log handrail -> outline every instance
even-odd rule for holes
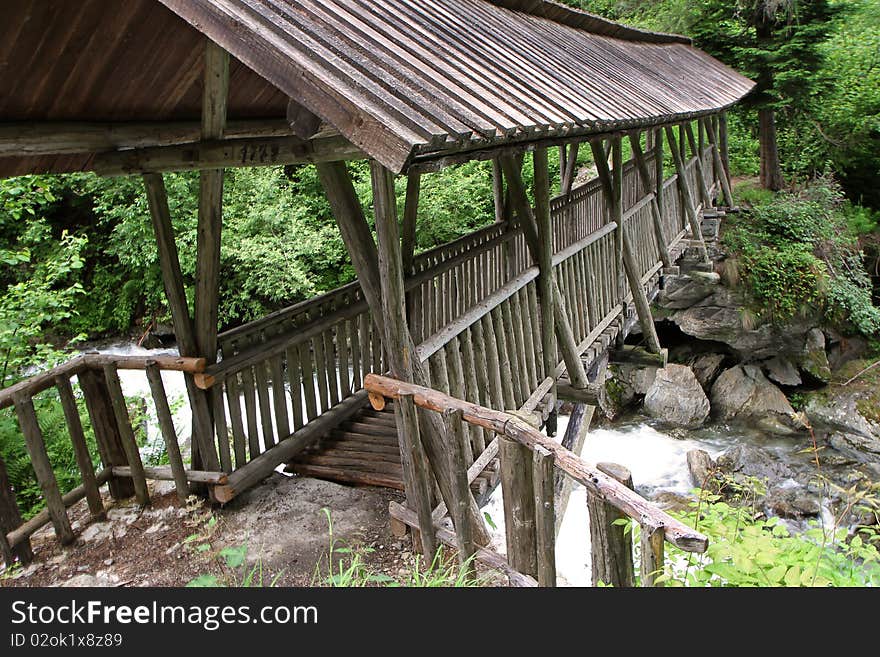
[[[402,396],[411,396],[417,406],[439,413],[460,411],[464,421],[490,430],[515,441],[533,450],[539,446],[554,455],[556,466],[587,489],[590,494],[613,506],[640,524],[655,527],[662,527],[666,541],[685,551],[700,553],[705,552],[708,547],[708,538],[669,515],[636,493],[594,467],[519,418],[506,412],[498,411],[452,397],[436,390],[370,373],[365,379],[365,387],[369,394],[397,400]]]
[[[23,394],[31,397],[56,385],[55,378],[60,375],[73,376],[90,369],[100,370],[105,365],[113,365],[118,369],[138,370],[145,369],[151,361],[161,370],[199,373],[205,371],[206,359],[171,356],[133,356],[101,354],[93,352],[78,355],[66,362],[55,367],[22,380],[0,391],[0,409],[13,406],[15,397]]]

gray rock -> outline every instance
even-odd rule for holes
[[[690,307],[712,295],[717,288],[720,278],[713,279],[696,276],[704,272],[692,272],[688,275],[672,276],[665,278],[664,288],[658,298],[657,304],[662,308],[673,310],[690,308]]]
[[[615,368],[615,375],[617,379],[630,387],[635,395],[645,395],[652,385],[657,373],[658,367],[650,367],[628,364],[618,364],[614,366]]]
[[[776,356],[762,363],[762,367],[768,378],[779,384],[787,386],[797,386],[802,384],[802,380],[797,369],[791,361],[786,357]]]
[[[804,489],[800,487],[789,487],[777,486],[769,491],[766,498],[768,506],[774,514],[784,518],[795,519],[818,516],[822,508],[817,499]]]
[[[867,438],[880,439],[880,426],[866,419],[859,411],[856,404],[858,398],[858,394],[844,395],[839,395],[831,397],[824,395],[812,395],[805,408],[805,412],[813,428],[831,432],[839,432],[845,434],[851,434]]]
[[[816,380],[826,384],[831,378],[831,371],[825,349],[825,337],[822,331],[817,328],[813,328],[807,333],[803,352],[799,364],[801,370]]]
[[[705,450],[695,449],[687,452],[686,458],[688,467],[692,482],[694,486],[701,487],[705,485],[708,481],[711,473],[714,469],[715,465],[710,456]]]
[[[730,346],[745,360],[765,359],[780,354],[800,355],[803,351],[806,333],[816,324],[813,318],[795,318],[782,327],[767,323],[754,328],[743,326],[742,313],[744,302],[741,296],[726,287],[718,286],[712,294],[692,306],[675,312],[671,318],[684,333],[702,340],[721,342]]]
[[[111,522],[99,522],[88,526],[81,534],[81,539],[86,542],[100,542],[110,538],[113,534],[113,526]]]
[[[682,365],[671,364],[657,371],[654,381],[645,396],[644,408],[652,416],[677,427],[692,428],[701,426],[708,416],[710,408],[709,401],[691,369]]]
[[[766,432],[781,435],[793,435],[806,428],[799,418],[783,393],[765,377],[759,367],[752,365],[740,365],[727,370],[721,374],[712,387],[711,400],[713,417],[721,421],[731,421],[742,422]]]
[[[860,463],[876,462],[880,462],[880,439],[849,433],[838,432],[831,434],[828,438],[829,444],[836,450]]]
[[[725,358],[725,354],[710,353],[695,356],[690,362],[690,366],[700,384],[706,391],[710,390],[712,385],[720,373],[723,362]]]
[[[756,446],[747,444],[741,444],[730,449],[718,457],[716,463],[719,469],[728,474],[740,479],[744,477],[755,477],[767,483],[768,487],[793,477],[794,473],[788,466],[766,450]]]

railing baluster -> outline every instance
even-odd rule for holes
[[[146,372],[157,414],[157,419],[166,449],[175,485],[176,493],[181,504],[185,504],[189,493],[189,486],[167,397],[166,392],[161,376],[161,371],[153,364],[146,367]],[[227,439],[227,456],[228,454],[228,437]]]
[[[555,551],[556,529],[554,490],[554,455],[538,445],[533,452],[533,475],[534,498],[536,521],[536,542],[537,576],[539,585],[543,587],[556,587],[556,566]]]
[[[115,365],[107,364],[103,369],[122,445],[128,465],[131,469],[132,479],[137,500],[142,505],[146,506],[150,504],[150,498],[142,463],[131,422],[126,402]]]

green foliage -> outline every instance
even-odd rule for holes
[[[755,303],[759,317],[779,322],[787,321],[802,309],[821,308],[832,322],[851,327],[867,336],[880,332],[880,310],[872,303],[870,279],[864,267],[857,237],[871,215],[854,209],[843,197],[838,186],[830,179],[819,179],[795,192],[769,195],[765,192],[742,194],[755,203],[749,211],[727,223],[723,240],[725,245],[739,261],[742,280]]]
[[[804,534],[792,534],[778,517],[767,518],[756,512],[750,501],[754,501],[754,493],[746,486],[735,503],[727,503],[719,495],[698,489],[692,492],[699,497],[692,502],[688,511],[676,514],[683,521],[709,536],[709,550],[703,555],[684,554],[675,548],[670,548],[670,567],[663,577],[667,585],[688,586],[756,587],[785,586],[789,587],[870,586],[880,584],[880,534],[875,526],[858,526],[852,534],[846,527],[825,527],[815,520]],[[876,491],[857,491],[853,488],[851,506],[862,508],[876,508]]]
[[[24,519],[30,518],[44,507],[42,492],[33,469],[30,457],[25,446],[13,408],[0,410],[0,457],[5,462],[11,484],[16,496],[18,505]],[[48,455],[62,493],[66,493],[82,482],[57,391],[51,390],[42,393],[34,399],[35,409],[44,438]],[[89,422],[84,421],[83,426],[88,447],[94,462],[99,462],[95,438]],[[87,418],[84,400],[77,394],[77,403],[81,418]]]

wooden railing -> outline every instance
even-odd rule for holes
[[[66,509],[86,498],[91,518],[103,517],[105,505],[99,488],[107,483],[112,499],[124,499],[134,495],[141,504],[150,504],[147,479],[174,480],[180,499],[185,500],[189,493],[189,482],[220,484],[225,482],[226,473],[185,470],[161,373],[167,370],[194,373],[204,370],[205,360],[200,358],[112,356],[95,354],[84,354],[56,367],[0,391],[0,409],[14,407],[26,448],[46,507],[27,521],[23,521],[4,464],[0,459],[0,547],[8,565],[16,556],[25,563],[31,557],[30,538],[39,528],[51,523],[61,544],[73,542],[74,536]],[[170,467],[145,467],[142,462],[129,409],[121,387],[119,370],[143,370],[147,376]],[[37,408],[48,394],[61,406],[82,483],[62,496],[48,450]],[[86,436],[89,428],[93,432],[101,467],[96,468]],[[80,399],[85,403],[86,414],[80,412]]]
[[[591,506],[606,507],[629,518],[641,527],[641,585],[647,586],[663,584],[659,576],[664,570],[664,541],[688,552],[702,553],[708,548],[708,538],[667,514],[614,477],[588,463],[517,416],[458,399],[439,391],[383,376],[368,375],[365,384],[375,408],[382,408],[384,398],[409,401],[421,408],[442,414],[447,424],[450,450],[462,450],[467,443],[461,438],[466,426],[472,432],[481,430],[498,437],[498,448],[501,458],[501,483],[504,502],[507,551],[506,559],[486,548],[479,548],[474,544],[468,514],[452,512],[455,534],[436,527],[439,540],[458,549],[463,564],[473,557],[506,572],[514,585],[556,586],[555,546],[556,534],[555,503],[556,471],[585,487]],[[616,522],[617,514],[610,512],[603,515],[603,523],[591,522],[591,541],[594,564],[602,564],[598,572],[605,584],[633,586],[633,554],[624,529]],[[418,529],[416,514],[400,504],[391,504],[391,512],[396,519]],[[459,497],[467,494],[467,482],[472,473],[460,471],[455,473],[461,484],[455,488]],[[449,457],[452,462],[461,462],[461,455]],[[452,506],[460,506],[456,498]]]

